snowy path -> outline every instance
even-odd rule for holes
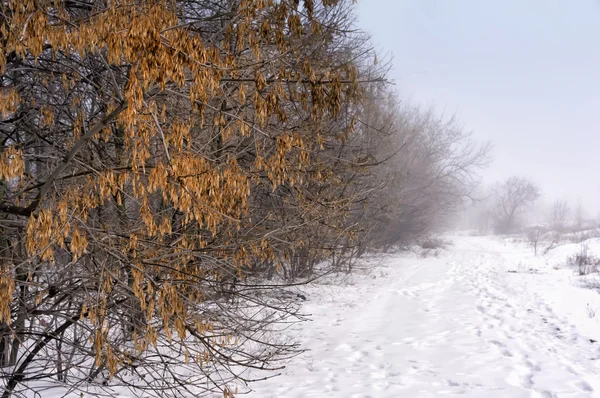
[[[491,239],[456,238],[454,245],[438,258],[421,259],[400,257],[386,260],[385,270],[388,274],[385,278],[363,279],[354,287],[347,288],[354,297],[342,297],[344,290],[333,292],[328,303],[310,303],[306,306],[314,315],[314,321],[302,326],[300,339],[309,351],[294,359],[282,376],[255,384],[251,397],[423,397],[462,395],[466,397],[600,397],[600,344],[589,336],[584,336],[562,316],[558,314],[531,287],[531,275],[509,273],[511,253],[502,252],[507,249]]]

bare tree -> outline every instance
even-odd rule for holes
[[[578,198],[577,204],[574,211],[574,226],[577,231],[581,231],[583,227],[584,220],[585,216],[583,207],[581,202],[581,198]]]
[[[377,169],[377,178],[386,185],[370,203],[371,236],[375,246],[385,250],[427,234],[433,228],[445,222],[456,213],[466,199],[471,197],[479,184],[478,173],[489,161],[490,146],[485,143],[481,144],[474,141],[470,133],[465,131],[457,122],[455,118],[448,119],[435,115],[433,111],[424,111],[415,107],[391,104],[392,108],[387,110],[392,113],[390,129],[393,133],[388,139],[387,152],[396,152],[392,158]]]
[[[528,231],[527,236],[529,242],[532,247],[533,247],[534,251],[534,255],[537,256],[539,243],[541,238],[543,234],[542,230],[540,226],[536,226],[536,227]]]
[[[551,222],[550,224],[552,228],[559,232],[564,232],[567,225],[568,217],[570,209],[566,200],[556,200],[553,204],[551,211]]]
[[[475,191],[470,201],[466,203],[460,216],[465,228],[472,230],[472,232],[481,235],[487,235],[493,225],[493,214],[492,209],[494,196],[490,194],[490,190],[489,187],[481,187]]]
[[[520,215],[540,197],[540,191],[538,186],[528,179],[514,176],[499,184],[494,189],[496,197],[496,203],[494,211],[495,221],[495,231],[501,233],[508,233],[514,231],[518,225],[518,219]]]

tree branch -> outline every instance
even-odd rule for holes
[[[123,101],[115,110],[108,115],[100,122],[95,125],[84,135],[81,138],[73,147],[66,157],[62,164],[57,167],[41,188],[36,198],[25,210],[29,215],[34,212],[39,205],[44,196],[48,193],[52,184],[69,165],[88,140],[89,140],[96,134],[106,127],[112,121],[127,108],[127,102]]]

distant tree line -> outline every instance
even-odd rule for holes
[[[465,227],[475,229],[481,234],[493,233],[502,234],[520,233],[524,231],[539,230],[542,234],[551,231],[558,234],[583,231],[597,228],[600,223],[589,216],[583,206],[580,198],[573,209],[566,199],[557,199],[548,203],[540,203],[542,197],[540,187],[530,179],[524,177],[512,176],[501,182],[498,182],[491,187],[483,190],[479,188],[473,196],[474,200],[470,206],[466,206],[461,216],[466,219]]]

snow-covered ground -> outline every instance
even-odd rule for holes
[[[370,272],[358,273],[339,284],[322,282],[307,289],[308,299],[304,311],[313,315],[312,321],[297,326],[297,337],[307,351],[292,360],[280,376],[254,384],[250,397],[425,397],[461,395],[467,397],[600,397],[600,309],[597,316],[592,310],[600,307],[600,295],[594,290],[583,288],[572,270],[563,267],[566,257],[578,248],[561,246],[535,258],[530,247],[498,238],[455,237],[452,244],[437,257],[422,258],[414,253],[374,258]]]
[[[307,350],[290,361],[279,376],[251,384],[250,398],[341,397],[423,397],[454,396],[494,398],[543,397],[600,397],[600,273],[580,277],[575,269],[566,265],[568,257],[582,250],[580,243],[564,243],[535,257],[525,237],[478,237],[459,236],[447,238],[451,242],[444,250],[430,250],[428,258],[413,252],[372,257],[362,262],[362,267],[350,275],[332,275],[302,289],[307,298],[302,311],[311,315],[311,321],[294,325],[283,338],[295,339]],[[63,388],[33,392],[27,397],[80,397],[79,393],[64,394]],[[600,238],[592,238],[585,241],[590,255],[600,257]],[[144,395],[116,388],[111,396],[125,398]],[[544,252],[549,242],[541,242],[540,252]],[[261,378],[270,374],[253,373],[251,377]]]

